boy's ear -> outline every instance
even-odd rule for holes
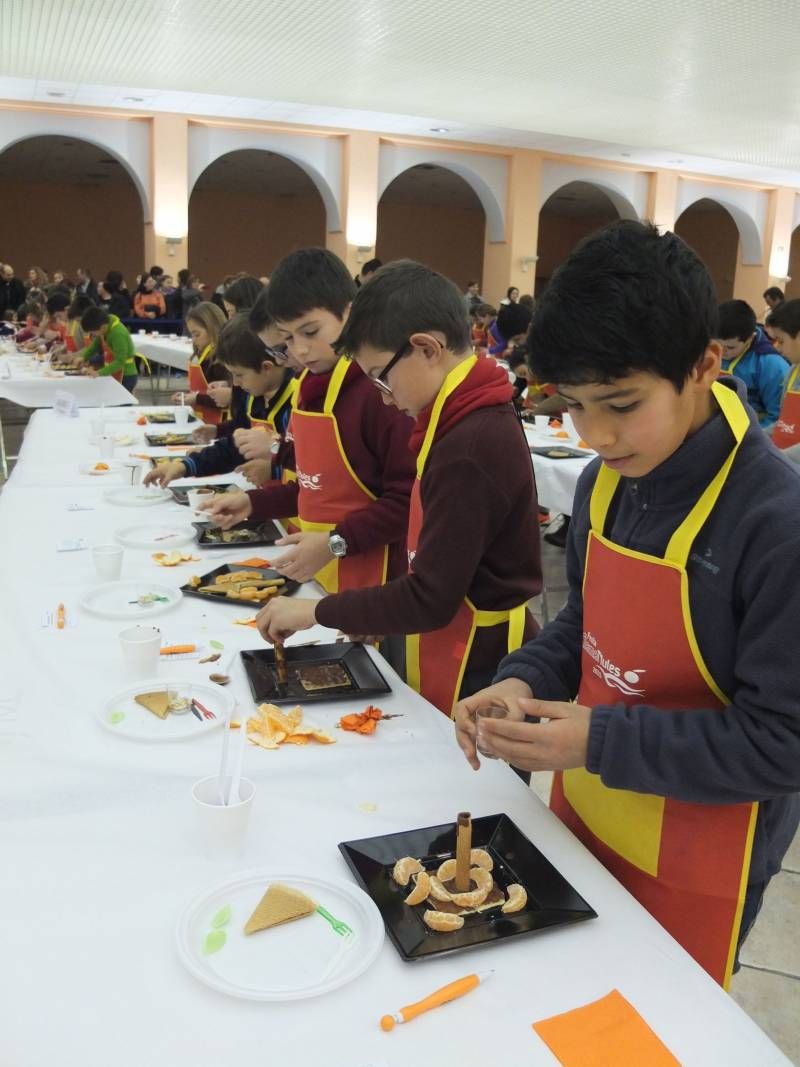
[[[722,346],[717,340],[711,340],[695,367],[696,384],[708,387],[719,377],[721,371]]]
[[[432,334],[419,331],[414,333],[409,337],[409,341],[414,347],[423,351],[427,359],[436,362],[441,358],[446,348],[446,342]]]

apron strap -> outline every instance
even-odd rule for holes
[[[292,409],[293,411],[298,409],[300,393],[300,386],[309,373],[307,369],[302,371],[296,380],[297,384],[297,388],[292,397]]]
[[[331,415],[335,404],[337,400],[345,377],[351,365],[352,361],[347,357],[342,356],[339,360],[334,369],[327,389],[323,407],[323,413],[327,415]]]
[[[433,443],[439,420],[443,407],[447,399],[466,378],[477,362],[477,357],[473,355],[456,366],[445,378],[434,402],[425,436],[417,458],[417,478],[421,479],[428,456]]]
[[[787,380],[785,392],[788,393],[793,391],[793,387],[800,371],[800,364],[797,364],[790,373]]]

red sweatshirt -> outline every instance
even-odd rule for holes
[[[346,540],[349,554],[362,553],[376,546],[389,545],[388,577],[393,578],[407,570],[406,542],[410,491],[415,475],[415,462],[407,444],[414,422],[395,407],[385,405],[379,392],[358,367],[353,364],[345,377],[334,410],[345,454],[357,476],[377,498],[339,523],[335,530]],[[297,514],[298,483],[294,482],[285,485],[274,483],[249,493],[253,508],[252,517],[257,520]],[[325,392],[330,376],[324,375],[307,375],[301,387],[299,405],[302,410],[322,412]]]

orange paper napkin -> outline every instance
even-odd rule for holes
[[[612,990],[608,995],[594,1002],[533,1024],[533,1028],[546,1043],[563,1067],[658,1067],[680,1067],[679,1063],[635,1009],[617,990]]]

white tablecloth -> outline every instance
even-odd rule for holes
[[[475,1067],[556,1063],[530,1024],[620,989],[683,1064],[754,1067],[789,1063],[757,1027],[590,855],[505,765],[490,762],[474,774],[453,743],[451,725],[380,663],[394,690],[380,706],[403,717],[383,724],[372,739],[336,731],[337,744],[275,751],[247,750],[245,772],[258,787],[244,866],[349,878],[337,842],[450,821],[458,810],[508,814],[599,913],[596,921],[422,964],[404,965],[388,940],[372,968],[351,984],[318,999],[278,1004],[242,1002],[204,988],[181,967],[175,948],[175,926],[184,904],[232,870],[202,857],[191,830],[191,783],[217,767],[219,735],[165,746],[127,743],[97,727],[92,711],[123,684],[117,634],[124,624],[97,620],[78,609],[80,595],[94,584],[89,552],[57,554],[54,545],[66,536],[108,543],[115,529],[141,518],[186,518],[188,509],[169,503],[140,511],[108,506],[95,482],[42,489],[26,474],[62,458],[90,460],[94,449],[79,440],[89,423],[40,412],[32,420],[18,467],[0,497],[0,647],[3,651],[3,695],[18,711],[16,738],[0,723],[0,941],[2,945],[0,1062],[18,1067],[106,1067],[258,1067],[286,1060],[301,1067],[404,1067],[420,1061]],[[228,649],[260,646],[258,635],[231,623],[242,611],[186,599],[158,622],[169,641],[221,640]],[[380,1017],[475,969],[496,972],[482,988],[387,1035],[377,1027]],[[126,550],[123,576],[145,576],[178,586],[193,571],[156,568],[147,551]],[[346,701],[316,708],[309,717],[332,730],[340,715],[364,705]],[[61,632],[40,627],[41,612],[63,601],[74,624]],[[253,707],[239,662],[230,685],[243,708]],[[215,562],[243,556],[239,550],[204,554]],[[172,668],[188,675],[198,668],[187,661]],[[68,511],[75,501],[96,510]]]
[[[571,515],[575,490],[580,474],[597,453],[586,448],[584,458],[550,459],[544,456],[531,454],[535,477],[539,505],[555,513]],[[579,437],[574,431],[570,420],[565,420],[564,431],[569,434],[567,438],[556,437],[556,431],[525,423],[525,435],[529,446],[544,447],[556,447],[560,445],[573,450],[578,450]]]
[[[184,337],[172,338],[161,335],[151,335],[147,336],[137,333],[132,334],[136,351],[151,360],[165,366],[169,366],[179,370],[186,371],[192,354],[192,344],[190,340]]]
[[[109,376],[102,377],[60,376],[47,369],[47,364],[36,364],[30,357],[22,355],[0,355],[0,397],[28,408],[48,408],[53,406],[58,393],[68,393],[76,398],[80,408],[107,406],[134,405],[139,401],[118,382]]]

